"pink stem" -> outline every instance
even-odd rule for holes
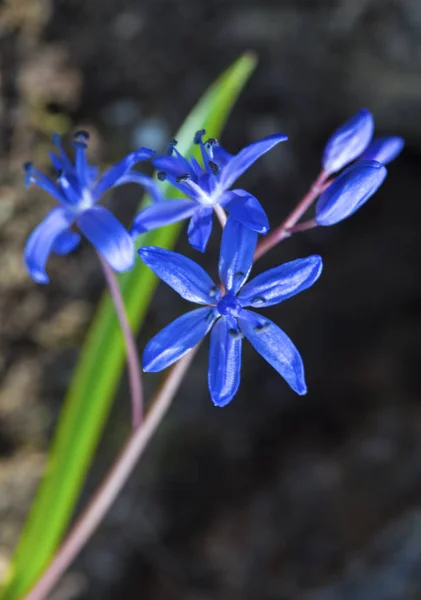
[[[295,208],[281,224],[263,239],[258,245],[255,252],[254,259],[256,261],[269,251],[273,247],[292,234],[288,230],[295,226],[298,220],[301,218],[321,192],[328,175],[323,169],[309,190]]]
[[[29,593],[25,596],[23,600],[43,600],[52,589],[94,532],[127,481],[133,470],[167,411],[176,392],[200,344],[199,344],[175,364],[167,375],[153,402],[141,427],[133,431],[114,463],[110,471],[76,522],[71,531],[55,555],[47,569]]]
[[[131,393],[132,415],[132,426],[134,430],[138,428],[142,422],[143,403],[142,382],[142,376],[138,356],[136,344],[128,319],[120,289],[115,273],[106,261],[98,254],[111,297],[113,301],[118,319],[120,324],[127,350],[127,360]]]
[[[317,221],[316,223],[315,219],[312,219],[305,221],[291,227],[287,230],[289,234],[291,234],[306,231],[314,228],[318,226]]]

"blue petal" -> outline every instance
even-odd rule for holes
[[[157,334],[146,346],[144,350],[142,362],[144,371],[151,372],[155,372],[163,370],[178,360],[197,344],[209,331],[217,317],[217,313],[215,309],[205,308],[199,308],[183,315],[171,323]]]
[[[374,127],[374,120],[372,114],[366,109],[362,109],[335,131],[326,144],[322,162],[324,170],[329,174],[335,173],[360,156],[367,147],[373,135]]]
[[[248,277],[252,266],[253,258],[257,240],[257,234],[230,216],[223,230],[219,263],[219,276],[227,291],[236,294]]]
[[[24,258],[27,269],[33,279],[39,283],[48,283],[49,279],[44,268],[55,241],[59,236],[71,226],[75,216],[62,208],[54,208],[47,216],[35,229],[28,238],[24,252]]]
[[[220,181],[220,185],[223,190],[228,190],[239,177],[259,158],[270,150],[279,143],[287,140],[287,136],[283,134],[274,134],[259,141],[252,143],[244,148],[230,160],[226,164],[221,173]]]
[[[79,214],[77,220],[77,224],[82,232],[111,266],[115,270],[119,272],[128,270],[133,266],[135,255],[135,247],[132,239],[127,231],[111,212],[104,208],[99,206],[95,206]]]
[[[81,235],[69,229],[62,232],[55,240],[52,247],[52,251],[56,254],[61,255],[66,255],[73,251],[79,244],[81,239]]]
[[[204,252],[206,248],[212,228],[213,207],[202,207],[196,210],[190,220],[188,228],[188,238],[192,247],[201,252]]]
[[[321,195],[316,205],[316,221],[319,225],[328,226],[335,224],[350,216],[364,204],[377,190],[383,182],[387,174],[386,167],[375,161],[357,161],[355,164],[349,167],[338,177],[333,182]]]
[[[162,155],[157,157],[152,161],[154,166],[160,171],[162,171],[169,175],[173,177],[178,177],[182,175],[187,174],[194,176],[195,174],[195,168],[192,167],[187,159],[179,154],[175,156]]]
[[[215,141],[209,146],[209,155],[211,159],[215,161],[220,168],[224,168],[227,164],[235,156],[228,152],[221,146],[217,140],[213,140]]]
[[[316,282],[320,275],[322,270],[322,260],[320,256],[316,255],[302,259],[298,259],[284,264],[272,269],[268,270],[257,276],[245,285],[239,293],[238,298],[242,306],[265,307],[277,304],[309,288]]]
[[[134,237],[142,233],[162,227],[182,220],[191,217],[199,205],[191,200],[183,199],[167,199],[148,206],[135,216],[130,234]]]
[[[28,186],[31,182],[38,186],[49,194],[56,199],[59,203],[67,204],[67,199],[60,187],[48,177],[41,172],[37,169],[33,167],[31,163],[27,163],[25,166],[26,173],[25,180],[25,184]]]
[[[142,247],[138,252],[141,259],[158,277],[164,281],[186,300],[200,304],[215,304],[220,297],[220,293],[214,282],[202,267],[192,260],[178,253],[157,247]]]
[[[259,201],[255,197],[244,190],[236,189],[225,193],[221,199],[220,203],[224,206],[231,216],[245,225],[249,228],[261,234],[266,234],[269,229],[269,224],[267,216]]]
[[[210,338],[209,364],[208,375],[208,385],[212,401],[217,406],[222,407],[229,403],[237,392],[240,382],[242,337],[235,320],[222,317],[219,319],[212,330]]]
[[[136,172],[131,172],[124,175],[119,179],[116,182],[113,186],[114,187],[129,183],[135,183],[141,185],[150,195],[154,202],[162,201],[164,198],[162,193],[159,187],[155,181],[150,177],[146,175]]]
[[[385,165],[395,159],[401,152],[404,146],[404,142],[403,138],[395,136],[391,136],[387,137],[379,137],[374,139],[362,155],[360,156],[360,160],[375,160]]]
[[[268,319],[251,311],[243,310],[238,320],[240,329],[256,350],[286,381],[297,394],[302,395],[308,391],[305,383],[304,368],[301,356],[293,343],[287,335],[276,325]]]
[[[109,168],[102,176],[97,183],[92,192],[95,203],[101,197],[103,193],[115,185],[120,178],[124,175],[138,162],[149,159],[154,155],[153,151],[146,148],[142,148],[129,154],[115,165]]]

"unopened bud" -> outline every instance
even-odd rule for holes
[[[362,160],[374,160],[383,164],[387,164],[396,158],[402,150],[404,146],[404,142],[403,138],[394,136],[389,136],[387,137],[379,137],[374,139],[369,145],[360,158]]]
[[[323,158],[322,162],[324,170],[329,174],[337,172],[361,155],[367,147],[373,135],[374,127],[374,120],[372,114],[366,109],[362,109],[335,131],[327,143],[323,154]]]
[[[316,207],[316,221],[318,225],[325,226],[333,225],[345,219],[351,215],[363,205],[377,190],[384,180],[387,174],[387,170],[383,165],[376,161],[358,161],[357,163],[349,167],[323,192],[318,201]]]

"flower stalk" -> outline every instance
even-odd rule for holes
[[[117,457],[111,469],[85,509],[76,522],[44,573],[29,593],[25,596],[24,600],[42,600],[47,596],[95,531],[124,486],[166,413],[176,392],[196,353],[198,345],[171,368],[164,380],[153,401],[141,426],[132,433]]]
[[[323,169],[308,191],[294,209],[283,222],[263,239],[261,240],[256,249],[254,260],[258,260],[272,248],[291,235],[291,230],[310,207],[324,189],[324,185],[329,175]]]
[[[124,302],[116,276],[106,260],[98,253],[99,258],[107,285],[115,308],[125,342],[127,354],[127,362],[129,377],[131,397],[132,415],[132,425],[134,431],[142,424],[143,402],[142,376],[135,339],[127,317]]]

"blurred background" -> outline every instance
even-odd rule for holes
[[[27,159],[46,169],[51,132],[88,128],[92,135],[91,158],[104,165],[140,145],[162,148],[208,85],[244,50],[255,50],[260,64],[233,113],[222,140],[230,152],[274,131],[286,132],[290,139],[263,158],[247,174],[244,185],[263,202],[273,226],[281,221],[318,174],[323,146],[330,132],[362,106],[374,112],[378,134],[399,134],[407,139],[403,156],[390,165],[388,178],[379,193],[351,219],[335,227],[297,235],[263,258],[258,271],[294,258],[320,252],[325,262],[324,275],[312,290],[266,312],[296,341],[306,364],[309,395],[299,399],[251,347],[245,345],[242,386],[233,403],[222,410],[212,407],[206,388],[207,343],[202,348],[165,421],[138,468],[101,527],[54,593],[54,599],[235,600],[415,600],[421,597],[421,294],[419,235],[421,212],[421,3],[414,0],[14,0],[0,5],[0,577],[6,568],[39,479],[56,419],[103,282],[94,252],[85,241],[76,253],[49,261],[51,283],[47,288],[31,282],[22,265],[22,249],[27,236],[52,205],[46,194],[23,188],[21,164]],[[124,379],[82,501],[93,491],[127,434],[129,419],[127,383]],[[166,287],[160,285],[138,347],[185,309],[185,303]],[[139,188],[126,185],[106,200],[128,226],[139,199]],[[220,240],[215,227],[208,254],[197,259],[215,274]],[[158,384],[158,375],[145,378],[148,394]],[[176,249],[192,255],[183,234]]]

